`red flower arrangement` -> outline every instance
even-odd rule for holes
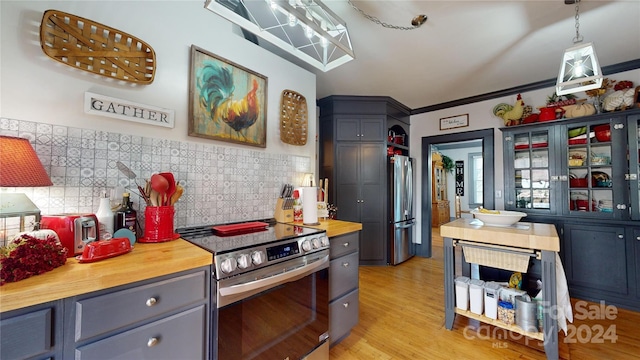
[[[27,234],[23,234],[8,245],[0,249],[0,286],[8,282],[14,282],[47,272],[55,268],[65,264],[67,256],[67,249],[62,246],[55,237],[49,236],[44,240],[36,238]]]

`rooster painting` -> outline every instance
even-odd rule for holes
[[[191,102],[193,109],[193,117],[190,126],[190,135],[206,137],[264,147],[266,146],[265,112],[264,108],[266,81],[258,76],[253,76],[246,71],[211,58],[206,58],[198,62],[198,66],[194,70],[193,88],[190,90],[194,93]]]

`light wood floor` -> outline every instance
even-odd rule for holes
[[[331,360],[419,359],[546,359],[541,343],[531,340],[528,345],[516,335],[458,316],[452,331],[445,330],[444,322],[443,261],[442,240],[435,229],[434,235],[434,249],[432,258],[415,257],[395,267],[360,267],[360,313],[359,323],[343,341],[330,349]],[[596,359],[640,359],[640,313],[619,309],[613,320],[582,320],[576,318],[570,326],[574,331],[573,336],[560,336],[560,358],[581,360]],[[614,344],[603,330],[609,329],[609,335],[618,336]],[[574,311],[576,315],[576,304],[574,299]],[[583,309],[590,309],[582,303]],[[593,307],[598,304],[587,303]]]

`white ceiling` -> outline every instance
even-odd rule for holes
[[[368,14],[392,25],[409,26],[412,18],[419,14],[426,14],[429,20],[419,29],[407,31],[385,28],[366,19],[351,7],[346,0],[322,0],[346,22],[357,59],[326,73],[312,68],[308,68],[317,74],[317,98],[333,95],[389,96],[412,109],[420,108],[546,80],[557,77],[561,57],[565,48],[572,46],[575,33],[575,5],[565,5],[563,0],[479,1],[418,1],[399,0],[393,1],[361,0],[352,2]],[[594,42],[601,65],[605,66],[640,59],[640,0],[621,0],[613,1],[585,0],[580,3],[580,33],[586,42]]]

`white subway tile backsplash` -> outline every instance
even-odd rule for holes
[[[54,185],[50,187],[28,189],[20,188],[3,189],[12,192],[24,192],[39,207],[43,214],[48,214],[97,211],[100,196],[105,191],[111,195],[113,206],[119,202],[123,191],[130,191],[142,225],[145,205],[138,195],[137,184],[142,185],[153,173],[170,171],[185,189],[185,193],[176,206],[175,227],[189,226],[266,218],[272,218],[277,197],[283,183],[299,183],[305,173],[311,172],[310,157],[287,154],[272,154],[250,148],[225,147],[214,141],[209,144],[177,141],[71,127],[4,118],[0,118],[0,134],[28,138],[36,150]],[[115,165],[119,161],[128,166],[137,177],[130,179]]]

